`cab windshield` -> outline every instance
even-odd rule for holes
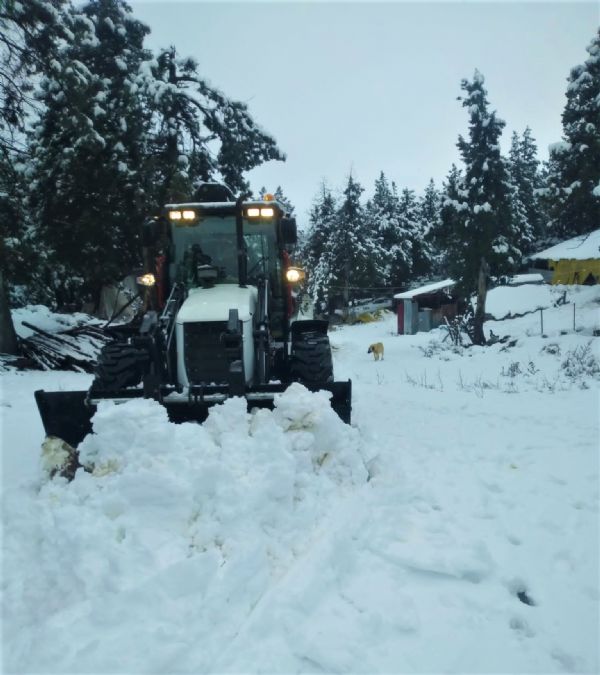
[[[237,252],[236,223],[235,216],[218,217],[210,215],[191,225],[174,223],[172,229],[173,252],[171,256],[172,276],[193,286],[194,273],[199,265],[209,265],[218,269],[217,283],[239,283]],[[260,222],[244,220],[243,226],[245,247],[247,258],[247,282],[255,285],[261,277],[277,280],[279,264],[274,221]]]

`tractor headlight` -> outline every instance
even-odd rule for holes
[[[252,207],[247,209],[247,216],[250,218],[255,217],[259,217],[260,215],[260,209],[255,207]]]
[[[302,269],[295,267],[289,267],[286,272],[286,279],[289,283],[293,284],[297,284],[305,279],[305,273]]]
[[[274,216],[274,209],[271,207],[262,207],[264,208],[260,208],[260,213],[261,217],[269,217],[269,218]]]
[[[196,215],[195,211],[191,210],[183,210],[182,212],[182,216],[184,220],[194,220],[196,216]]]
[[[169,219],[172,220],[181,220],[182,218],[182,212],[178,210],[173,210],[175,211],[169,211]]]
[[[156,282],[155,276],[151,273],[147,273],[136,278],[136,281],[139,285],[147,287],[152,287]]]

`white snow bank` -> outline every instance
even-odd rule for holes
[[[537,310],[550,308],[562,303],[575,303],[581,306],[592,304],[597,307],[599,294],[597,287],[531,284],[518,287],[500,286],[492,289],[488,292],[486,302],[486,313],[491,314],[495,319],[500,319],[510,315],[514,316]]]
[[[541,308],[552,307],[562,294],[558,287],[547,285],[528,285],[519,287],[504,286],[495,287],[488,292],[486,300],[486,312],[498,319],[511,315],[523,314]]]
[[[235,634],[240,621],[303,551],[320,520],[346,491],[367,481],[358,432],[340,421],[330,407],[327,392],[311,393],[296,383],[276,400],[276,410],[247,414],[245,399],[232,399],[214,408],[205,424],[170,424],[165,409],[152,400],[136,400],[120,405],[102,403],[93,421],[94,434],[87,437],[80,447],[82,462],[95,465],[94,474],[80,469],[71,484],[59,478],[42,484],[39,491],[9,491],[5,497],[5,649],[6,667],[11,671],[139,672],[150,667],[161,673],[169,670],[168,652],[182,648],[177,637],[186,634],[185,625],[193,616],[195,638],[206,644],[201,671],[215,659],[210,647]],[[31,650],[31,629],[36,631],[36,649]]]

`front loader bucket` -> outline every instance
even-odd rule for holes
[[[75,448],[92,430],[91,419],[96,410],[95,406],[86,404],[87,391],[53,392],[46,392],[38,389],[34,394],[45,431],[47,436],[57,436]]]
[[[324,389],[332,392],[331,407],[345,424],[351,424],[351,413],[352,407],[351,403],[352,393],[352,383],[350,379],[347,381],[333,382],[315,389]]]
[[[124,401],[143,397],[143,391],[139,389],[103,394],[96,392],[93,402],[89,402],[89,392],[85,391],[57,392],[35,391],[35,397],[45,431],[47,436],[57,436],[76,448],[87,435],[92,432],[91,420],[96,411],[97,403],[102,400]],[[204,422],[211,407],[227,397],[227,386],[213,386],[193,388],[192,396],[177,397],[174,392],[164,391],[166,395],[160,403],[166,408],[170,420],[175,423],[190,422]],[[331,407],[344,423],[351,424],[351,380],[344,382],[333,382],[322,385],[304,385],[312,391],[324,390],[332,392]],[[273,399],[275,394],[283,392],[288,385],[270,384],[256,387],[246,392],[249,410],[254,407],[274,408]]]

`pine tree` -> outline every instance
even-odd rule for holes
[[[430,180],[423,195],[419,200],[418,209],[418,227],[421,239],[426,247],[429,270],[434,274],[439,274],[442,266],[442,252],[436,245],[436,233],[440,231],[441,223],[441,196],[435,186],[433,179]]]
[[[283,206],[285,211],[288,216],[293,216],[295,212],[295,208],[288,197],[284,193],[281,186],[277,186],[274,195],[275,199]]]
[[[63,10],[64,0],[30,0],[26,3],[18,2],[0,3],[0,351],[15,353],[17,348],[16,337],[9,306],[9,294],[19,302],[44,300],[27,292],[24,298],[19,292],[37,269],[38,242],[31,237],[31,223],[23,203],[24,198],[23,167],[28,154],[23,140],[27,121],[34,111],[33,84],[42,72],[54,61],[60,58],[61,46],[72,38],[70,16]]]
[[[508,164],[508,168],[510,176],[511,202],[511,211],[514,227],[519,237],[517,244],[523,254],[529,253],[533,248],[534,242],[540,238],[541,224],[539,202],[536,193],[540,186],[538,169],[537,150],[529,128],[527,127],[521,139],[515,131],[512,136]]]
[[[429,275],[431,271],[431,249],[425,237],[426,233],[425,229],[421,227],[421,221],[419,215],[419,205],[414,191],[406,188],[402,190],[399,202],[399,215],[400,231],[407,234],[404,235],[411,243],[410,277],[411,281],[420,279]]]
[[[319,312],[325,310],[329,301],[330,285],[332,281],[331,264],[327,249],[327,245],[334,231],[337,208],[336,201],[330,189],[323,182],[320,191],[313,203],[309,219],[309,228],[306,238],[306,242],[301,251],[300,258],[307,272],[307,290]]]
[[[412,248],[410,239],[403,237],[400,228],[400,214],[399,199],[394,184],[390,185],[384,173],[382,171],[375,181],[373,198],[366,203],[365,214],[368,228],[371,233],[374,248],[373,257],[373,263],[376,285],[384,287],[393,285],[399,269],[401,277],[403,271],[410,269]]]
[[[600,99],[600,28],[587,49],[590,58],[570,71],[566,95],[567,100],[562,117],[563,131],[563,140],[550,148],[551,160],[550,167],[552,172],[546,194],[551,203],[550,216],[550,228],[554,235],[563,238],[586,233],[598,228],[600,221],[600,121],[597,104]]]
[[[248,112],[245,104],[229,99],[200,76],[197,63],[192,59],[179,58],[175,48],[161,51],[142,83],[147,99],[147,104],[152,113],[154,172],[153,184],[157,186],[157,204],[189,194],[202,182],[216,180],[224,181],[233,191],[247,191],[249,187],[243,173],[266,161],[286,159],[272,137],[258,127]]]
[[[348,307],[351,287],[355,289],[366,289],[374,286],[376,272],[374,262],[378,248],[368,227],[365,211],[360,202],[360,197],[364,190],[360,184],[350,174],[345,188],[343,192],[344,197],[336,215],[334,226],[331,236],[326,246],[326,256],[330,263],[331,275],[343,298],[344,307]]]
[[[465,167],[464,179],[456,203],[446,201],[444,206],[455,210],[452,217],[454,226],[449,253],[450,271],[457,283],[457,289],[466,300],[476,291],[477,299],[474,321],[474,341],[478,344],[485,344],[483,326],[488,279],[491,274],[497,275],[511,272],[520,261],[521,255],[516,245],[518,237],[511,217],[509,176],[500,151],[499,140],[505,123],[497,117],[496,112],[489,112],[483,76],[476,70],[472,81],[462,80],[461,87],[466,94],[461,102],[469,112],[469,140],[459,137],[458,145]]]
[[[134,77],[141,65],[149,56],[142,46],[148,28],[130,16],[131,10],[122,0],[92,0],[72,16],[74,39],[65,46],[60,62],[54,61],[40,84],[39,97],[44,107],[33,128],[30,143],[32,159],[29,174],[31,180],[30,203],[38,223],[40,239],[48,250],[47,281],[54,292],[57,305],[78,304],[84,299],[97,300],[102,285],[128,273],[138,261],[138,233],[147,205],[147,195],[144,190],[145,118]]]
[[[0,3],[0,155],[5,157],[14,152],[21,154],[23,150],[22,135],[25,129],[27,116],[32,112],[34,102],[31,95],[35,78],[47,69],[52,61],[60,57],[61,45],[72,40],[71,23],[66,0],[28,0],[27,3],[11,1]]]
[[[432,231],[432,236],[434,244],[434,248],[440,252],[439,264],[441,273],[449,276],[451,265],[451,252],[459,247],[458,239],[461,228],[464,227],[462,213],[468,207],[463,200],[466,194],[463,188],[464,179],[462,171],[453,163],[442,188],[440,211],[440,221],[437,228]]]

